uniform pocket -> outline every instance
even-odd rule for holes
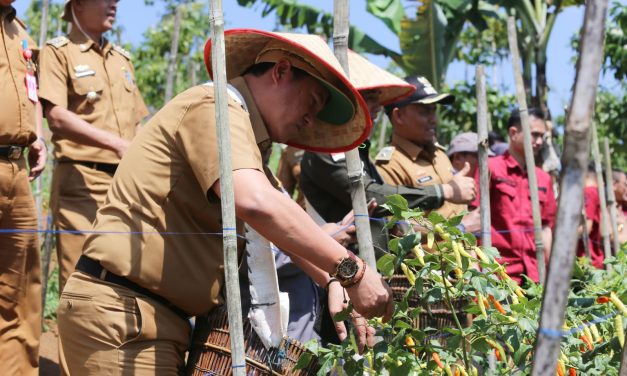
[[[87,76],[81,77],[75,78],[77,77],[72,78],[72,86],[76,94],[80,96],[86,96],[89,92],[93,92],[100,93],[104,88],[104,83],[99,77],[93,76]]]

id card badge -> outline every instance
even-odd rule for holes
[[[26,78],[25,78],[27,93],[28,98],[34,103],[38,103],[37,86],[37,82],[36,78],[33,73],[29,71],[29,72],[26,73]]]

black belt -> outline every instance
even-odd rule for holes
[[[18,146],[0,146],[0,157],[2,157],[13,160],[19,160],[23,153],[24,147]]]
[[[185,320],[186,320],[190,317],[187,313],[164,298],[145,288],[140,286],[124,277],[112,273],[105,269],[99,262],[84,255],[82,255],[79,259],[75,269],[104,281],[125,287],[135,292],[146,296],[156,301],[172,310],[172,311]]]
[[[65,161],[60,161],[60,163],[68,163],[79,164],[96,170],[104,172],[110,175],[114,175],[117,169],[118,165],[119,164],[102,163],[86,161],[72,160]]]

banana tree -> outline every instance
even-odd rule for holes
[[[547,50],[548,41],[558,15],[565,7],[585,4],[583,0],[494,0],[493,3],[498,3],[505,7],[508,11],[515,14],[518,21],[517,26],[519,38],[519,48],[522,52],[523,72],[523,78],[529,103],[534,107],[538,107],[546,113],[548,109],[546,102],[548,89],[546,76]]]
[[[349,47],[355,51],[387,56],[393,60],[407,75],[417,74],[426,76],[437,87],[441,86],[449,64],[454,58],[459,36],[466,22],[470,22],[476,27],[482,30],[486,27],[486,17],[503,17],[498,11],[498,7],[486,1],[470,0],[426,0],[421,2],[413,0],[366,0],[368,12],[381,19],[388,28],[399,37],[398,52],[381,44],[352,24],[349,36]],[[296,28],[305,27],[309,33],[317,33],[329,38],[332,33],[332,15],[316,7],[298,3],[293,0],[238,0],[239,5],[250,7],[259,3],[263,4],[262,16],[275,14],[280,24]]]

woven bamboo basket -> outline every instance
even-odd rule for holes
[[[221,306],[207,315],[197,319],[192,346],[188,360],[187,374],[194,376],[225,376],[232,375],[231,360],[230,337],[227,310],[226,306]],[[279,347],[267,350],[253,329],[248,319],[244,319],[244,330],[246,362],[246,375],[253,375],[304,376],[316,374],[319,368],[314,358],[305,369],[294,370],[295,365],[306,350],[300,342],[284,337]]]
[[[421,306],[418,294],[414,290],[408,298],[409,307],[421,307],[425,309],[419,316],[414,319],[414,327],[421,329],[432,328],[440,330],[451,327],[457,327],[452,313],[447,304],[443,301],[432,303],[427,306]],[[389,283],[393,292],[394,300],[399,301],[404,297],[410,286],[409,282],[405,275],[393,275]],[[462,300],[453,301],[453,307],[462,326],[467,326],[467,314],[463,311],[466,305],[466,301]]]

